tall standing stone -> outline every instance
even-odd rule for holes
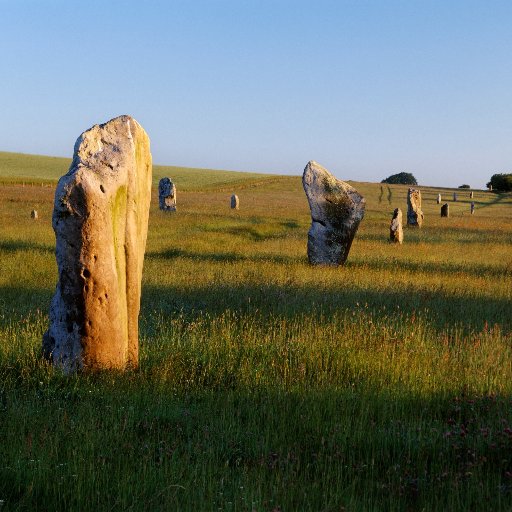
[[[422,226],[424,215],[421,209],[421,194],[420,190],[412,188],[408,189],[407,203],[408,207],[407,216],[407,225],[411,226],[420,227]]]
[[[239,208],[239,199],[237,195],[236,194],[232,194],[231,199],[231,209],[235,209],[238,210]]]
[[[473,215],[475,210],[475,203],[473,202],[471,202],[470,207],[470,211],[471,215]]]
[[[441,207],[441,217],[449,217],[449,205],[450,204],[446,203]]]
[[[159,182],[158,190],[159,194],[159,209],[163,211],[176,211],[176,187],[169,177],[163,177]]]
[[[338,265],[343,264],[347,259],[353,239],[365,211],[365,199],[350,185],[337,179],[318,163],[310,161],[305,168],[302,179],[303,185],[311,211],[312,222],[308,235],[308,257],[311,264]]]
[[[140,306],[141,281],[151,194],[152,164],[149,139],[142,127],[130,116],[121,116],[101,125],[96,125],[82,134],[75,143],[73,161],[67,174],[60,178],[56,191],[52,220],[56,238],[56,254],[59,278],[50,309],[50,326],[43,338],[43,353],[57,366],[69,373],[82,368],[89,369],[137,367],[138,363],[138,318]]]
[[[453,195],[453,200],[455,203],[458,199],[457,193],[454,192]]]
[[[390,226],[390,241],[395,243],[402,244],[403,240],[402,214],[401,208],[396,208],[393,213],[393,214]]]
[[[470,193],[470,199],[473,199],[474,197],[474,193],[472,190]]]
[[[440,193],[439,193],[437,197],[437,204],[440,204],[442,200],[442,197]]]
[[[31,218],[35,220],[39,219],[38,218],[38,212],[36,210],[32,210],[31,213]]]

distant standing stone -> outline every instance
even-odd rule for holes
[[[421,193],[419,189],[409,188],[408,191],[407,202],[408,206],[407,217],[407,225],[411,226],[420,227],[422,226],[424,215],[421,209]]]
[[[471,202],[470,209],[471,215],[473,215],[475,210],[475,203],[473,202]]]
[[[238,210],[239,208],[239,199],[237,195],[236,194],[232,194],[231,199],[231,209],[235,209]]]
[[[442,200],[441,194],[438,194],[437,199],[437,204],[440,204]]]
[[[449,205],[450,204],[446,203],[441,207],[441,217],[449,217]]]
[[[75,143],[73,159],[68,173],[60,178],[56,191],[52,218],[56,239],[56,256],[59,274],[59,279],[50,309],[50,326],[43,338],[43,354],[54,364],[68,373],[84,368],[91,369],[136,367],[138,363],[138,322],[143,262],[146,242],[152,179],[152,164],[148,136],[141,126],[130,116],[121,116],[101,125],[96,125],[83,133]]]
[[[305,168],[302,179],[303,185],[311,211],[312,222],[308,235],[308,257],[311,264],[336,265],[343,264],[347,258],[355,235],[360,222],[364,216],[365,208],[365,199],[352,186],[336,178],[327,170],[314,161],[310,161]]]
[[[159,181],[159,185],[158,189],[159,193],[159,206],[160,210],[165,211],[176,211],[176,187],[169,177],[164,177]]]
[[[36,210],[32,210],[31,213],[31,218],[35,220],[39,219],[38,218],[38,212]]]
[[[456,202],[458,198],[457,193],[454,192],[453,195],[453,201]]]
[[[474,197],[474,193],[472,190],[470,193],[470,198],[473,199]]]
[[[390,228],[390,241],[395,243],[402,244],[403,240],[402,215],[401,209],[396,208],[393,213]]]

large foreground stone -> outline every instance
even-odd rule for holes
[[[393,213],[393,214],[390,226],[390,241],[395,243],[402,244],[403,242],[402,212],[400,208],[396,208]]]
[[[176,211],[176,187],[170,178],[164,176],[159,182],[158,193],[159,191],[159,206],[160,210],[165,211]]]
[[[441,207],[441,217],[449,217],[449,205],[450,204],[446,203]]]
[[[347,259],[352,242],[360,222],[364,216],[365,208],[365,199],[350,185],[334,177],[324,168],[314,161],[310,161],[305,168],[302,181],[311,211],[312,222],[308,235],[308,256],[310,263],[315,264],[336,265],[343,264]]]
[[[138,321],[143,261],[146,242],[151,189],[152,165],[148,136],[140,125],[129,116],[121,116],[101,125],[96,125],[82,134],[75,143],[73,161],[67,174],[60,179],[56,189],[53,216],[53,226],[56,236],[56,254],[59,278],[50,311],[50,326],[43,339],[43,352],[53,363],[68,373],[83,368],[91,369],[136,367],[138,363]]]
[[[424,215],[421,209],[421,193],[419,189],[409,188],[408,191],[407,202],[408,206],[407,217],[407,224],[411,226],[421,227],[424,217]]]

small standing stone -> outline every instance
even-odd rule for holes
[[[474,193],[472,190],[470,193],[470,199],[473,199],[474,197]]]
[[[417,189],[409,188],[408,191],[407,202],[408,206],[407,217],[407,225],[417,227],[421,227],[424,217],[424,215],[421,209],[421,192]]]
[[[176,211],[176,187],[169,177],[164,177],[159,181],[159,185],[158,189],[159,193],[159,206],[160,210],[172,212]]]
[[[73,159],[68,173],[61,177],[56,188],[52,220],[56,238],[56,255],[59,279],[51,304],[49,330],[43,335],[43,354],[55,365],[70,373],[80,369],[121,369],[138,366],[138,320],[140,305],[141,282],[151,196],[152,168],[149,138],[143,128],[130,116],[121,116],[101,125],[96,125],[83,133],[75,143]]]
[[[492,191],[493,189],[493,187],[491,183],[489,186],[489,191]]]
[[[38,218],[38,212],[36,210],[32,210],[31,213],[31,218],[35,220],[39,219]]]
[[[473,202],[471,202],[470,209],[471,215],[473,215],[475,210],[475,203]]]
[[[308,242],[307,249],[310,264],[338,265],[343,264],[347,258],[357,229],[365,211],[365,199],[352,186],[336,178],[327,170],[314,161],[310,161],[305,168],[302,179],[303,185],[311,211],[312,222],[308,235]]]
[[[400,208],[396,208],[393,213],[390,228],[390,241],[395,243],[402,244],[403,240],[402,216],[402,212]]]
[[[437,204],[441,204],[442,198],[441,194],[438,194],[437,199]]]
[[[231,199],[231,209],[235,209],[238,210],[239,208],[239,199],[237,195],[236,194],[232,194]]]
[[[454,192],[453,195],[453,201],[456,202],[458,198],[457,193]]]
[[[449,217],[449,205],[450,204],[446,203],[441,207],[441,217]]]

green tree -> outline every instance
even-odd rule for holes
[[[413,174],[405,172],[394,174],[383,180],[381,183],[394,184],[417,185],[417,181]]]
[[[512,174],[497,173],[493,175],[487,185],[488,189],[492,185],[492,190],[503,192],[512,191]]]

